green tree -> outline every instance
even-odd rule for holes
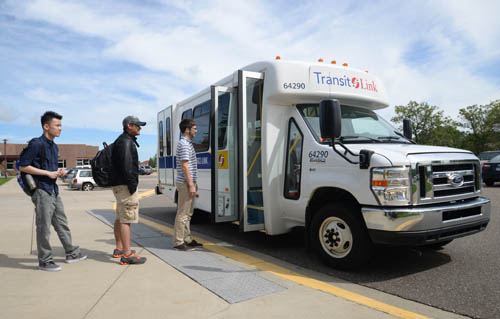
[[[156,168],[157,166],[157,159],[156,155],[150,158],[149,159],[149,166],[153,167],[151,168]]]
[[[474,105],[468,106],[459,110],[461,121],[459,125],[467,131],[467,134],[464,147],[472,151],[476,154],[489,149],[489,142],[493,140],[494,133],[493,128],[494,115],[492,114],[493,108],[491,104],[487,105]]]
[[[414,101],[410,101],[407,106],[399,105],[395,107],[396,116],[392,117],[391,121],[395,123],[400,123],[400,129],[401,129],[403,119],[409,119],[412,123],[412,134],[415,142],[419,144],[438,145],[446,145],[447,136],[456,135],[459,133],[453,130],[454,122],[448,117],[443,117],[443,111],[438,110],[438,106],[429,106],[427,102],[418,103]]]

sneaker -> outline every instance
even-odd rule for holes
[[[173,248],[180,251],[189,251],[194,249],[195,248],[188,245],[185,243],[183,243],[183,244],[175,246]]]
[[[40,270],[56,272],[56,271],[60,271],[62,269],[61,266],[60,266],[56,264],[52,261],[48,261],[50,262],[39,262],[39,267],[38,267]]]
[[[122,256],[120,260],[120,264],[122,265],[135,264],[142,264],[146,262],[146,258],[145,257],[141,257],[137,255],[134,254],[136,253],[132,253],[128,256]]]
[[[200,243],[193,239],[190,243],[187,243],[187,246],[195,248],[198,248],[203,247],[203,244]]]
[[[125,256],[125,254],[123,250],[118,250],[120,249],[115,248],[112,255],[113,258],[119,258],[123,256]],[[135,253],[135,250],[131,250],[131,253]]]
[[[81,261],[87,259],[88,256],[86,255],[82,255],[80,252],[78,255],[74,254],[75,255],[67,255],[65,261],[67,263],[73,263]]]

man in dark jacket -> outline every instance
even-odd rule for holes
[[[137,191],[139,170],[138,167],[138,157],[136,145],[139,146],[137,142],[136,136],[140,135],[141,127],[147,125],[134,116],[126,116],[123,121],[123,128],[124,132],[115,140],[112,155],[112,162],[111,183],[113,192],[116,199],[116,218],[114,226],[114,232],[116,243],[116,247],[113,253],[113,257],[120,258],[120,264],[142,264],[146,261],[146,257],[141,257],[135,254],[130,248],[130,223],[138,223],[139,219],[139,201]]]

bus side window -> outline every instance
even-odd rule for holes
[[[230,93],[225,93],[219,97],[218,116],[218,135],[217,150],[225,149],[227,145],[227,133],[229,110],[230,97]]]
[[[192,139],[192,143],[194,147],[196,152],[203,152],[208,151],[209,147],[209,137],[211,102],[210,100],[196,106],[193,110],[193,120],[195,120],[197,128],[197,132],[196,136]]]
[[[162,157],[163,157],[163,138],[163,121],[160,121],[158,126],[159,134],[159,156]]]
[[[293,118],[289,120],[288,139],[286,154],[286,163],[285,178],[284,197],[290,199],[297,200],[300,196],[301,175],[302,163],[303,135]]]
[[[166,122],[166,140],[167,152],[167,156],[171,155],[171,128],[170,117],[167,117]]]

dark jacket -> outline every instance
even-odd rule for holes
[[[137,189],[139,172],[138,165],[138,157],[136,145],[138,146],[135,137],[131,136],[126,132],[123,132],[114,142],[112,154],[112,163],[113,168],[111,174],[111,186],[127,185],[128,189],[131,194],[135,193]]]

